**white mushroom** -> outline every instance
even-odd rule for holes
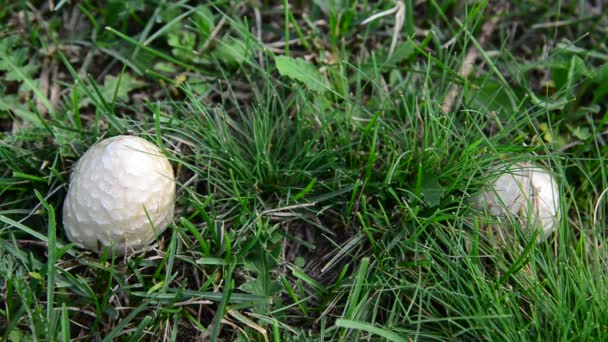
[[[473,203],[476,208],[486,210],[492,215],[499,217],[510,215],[518,219],[522,226],[531,229],[542,229],[537,240],[541,241],[555,231],[560,217],[560,200],[559,189],[554,177],[545,169],[528,163],[516,163],[500,169],[495,169],[497,176],[486,190],[475,198]]]
[[[97,143],[86,152],[77,163],[72,172],[68,191],[63,208],[63,223],[67,237],[78,246],[99,252],[105,247],[111,247],[110,251],[118,256],[145,246],[151,242],[166,228],[173,218],[175,194],[175,183],[173,170],[169,162],[157,146],[141,138],[130,136],[116,136]]]

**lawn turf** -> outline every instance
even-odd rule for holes
[[[439,340],[608,340],[608,252],[606,248],[606,142],[608,115],[608,14],[599,1],[541,3],[536,1],[328,1],[258,2],[216,1],[207,3],[129,0],[125,1],[0,2],[0,339],[13,341],[60,340],[374,341]],[[101,139],[120,134],[138,135],[162,147],[176,171],[178,192],[174,222],[150,247],[117,260],[71,246],[62,229],[61,214],[72,166],[88,147]],[[551,170],[559,183],[561,217],[555,234],[539,244],[528,242],[527,229],[516,221],[495,218],[471,208],[471,199],[489,182],[494,165],[531,160]],[[514,240],[497,239],[490,226],[510,232]]]

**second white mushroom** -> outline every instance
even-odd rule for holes
[[[500,217],[511,215],[519,220],[522,226],[531,229],[541,228],[537,241],[541,241],[556,230],[560,214],[560,195],[556,180],[550,172],[538,166],[528,163],[517,163],[493,170],[498,174],[491,184],[478,196],[474,200],[474,206],[480,209],[485,209],[492,215]]]

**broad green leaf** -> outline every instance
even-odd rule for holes
[[[275,58],[276,66],[280,74],[289,78],[303,83],[308,88],[319,93],[325,92],[328,88],[327,82],[315,66],[305,60],[297,58],[297,59],[285,56],[279,56]]]
[[[102,86],[98,86],[99,91],[106,101],[111,102],[115,95],[117,100],[126,101],[128,100],[128,94],[132,91],[144,87],[146,83],[134,77],[127,73],[115,76],[111,75],[107,75],[104,80],[104,84]],[[94,102],[89,98],[84,98],[79,102],[79,107],[83,107]]]
[[[478,84],[476,80],[472,81],[475,91],[469,91],[465,92],[465,97],[468,104],[473,108],[489,112],[490,111],[495,111],[499,113],[509,113],[515,110],[509,98],[508,93],[503,85],[497,82],[490,80],[480,80]]]
[[[167,43],[172,47],[171,52],[174,56],[185,61],[197,63],[203,63],[205,59],[201,57],[201,52],[197,50],[196,44],[197,38],[195,33],[183,30],[181,31],[173,32],[169,33],[167,39]]]
[[[572,134],[573,135],[580,140],[585,141],[591,138],[593,135],[589,128],[590,127],[582,126],[576,126],[568,124],[566,125],[568,129]]]
[[[207,40],[215,26],[215,22],[213,14],[208,7],[204,6],[198,6],[193,16],[193,23],[197,29],[200,41],[203,42]]]
[[[27,106],[21,103],[16,95],[5,95],[0,92],[0,114],[3,112],[12,112],[17,116],[37,126],[40,125],[40,121],[38,117],[33,113],[27,109]]]
[[[281,290],[281,286],[279,282],[273,279],[272,273],[277,266],[277,260],[279,256],[281,248],[277,245],[269,249],[268,243],[257,240],[254,247],[249,254],[243,261],[244,270],[251,272],[251,278],[241,285],[240,289],[245,292],[256,295],[266,297],[272,297]],[[268,308],[264,305],[259,305],[256,310],[259,313],[266,313]]]
[[[5,72],[3,76],[4,80],[17,82],[21,83],[19,89],[20,92],[32,91],[33,95],[52,113],[54,112],[54,106],[39,88],[39,82],[37,76],[39,66],[35,61],[30,59],[29,50],[25,48],[20,48],[21,42],[17,36],[11,36],[0,40],[0,70]]]
[[[124,101],[128,99],[128,93],[134,90],[144,87],[146,83],[134,77],[127,73],[125,73],[121,76],[114,76],[110,75],[106,76],[104,80],[104,84],[101,90],[102,94],[106,97],[107,100],[111,100],[116,92],[116,98]]]
[[[563,109],[566,104],[571,100],[569,98],[556,96],[548,97],[541,98],[537,96],[530,90],[528,94],[532,103],[537,106],[544,109],[551,110],[559,110]]]
[[[228,38],[226,41],[220,42],[216,48],[213,52],[213,55],[218,59],[228,65],[241,64],[246,60],[248,52],[243,42],[233,39]]]
[[[175,73],[179,70],[178,69],[176,65],[168,62],[159,62],[155,64],[154,63],[153,69],[160,72],[167,73]]]
[[[605,96],[608,95],[608,62],[602,66],[597,68],[596,73],[595,79],[596,87],[594,93],[594,102],[597,103]]]
[[[427,175],[424,175],[421,185],[421,193],[427,203],[432,207],[439,205],[444,192],[444,188],[440,185],[438,181],[437,176],[431,174]]]
[[[240,286],[240,289],[245,292],[256,295],[272,297],[281,290],[281,286],[278,281],[273,280],[269,280],[266,276],[259,276],[255,279],[248,280]]]

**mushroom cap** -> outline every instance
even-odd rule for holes
[[[498,216],[513,215],[519,219],[523,226],[527,226],[529,229],[542,228],[542,232],[537,239],[542,241],[555,231],[560,215],[560,197],[558,185],[554,177],[547,170],[529,163],[517,163],[504,167],[495,169],[497,176],[489,186],[473,200],[474,207],[487,210],[491,215]]]
[[[125,252],[135,250],[148,245],[169,225],[173,218],[176,187],[173,170],[170,163],[157,146],[141,138],[123,135],[102,140],[89,148],[76,164],[71,174],[69,187],[63,208],[63,224],[67,237],[79,247],[89,249],[99,253],[107,246],[115,256],[122,256]]]

